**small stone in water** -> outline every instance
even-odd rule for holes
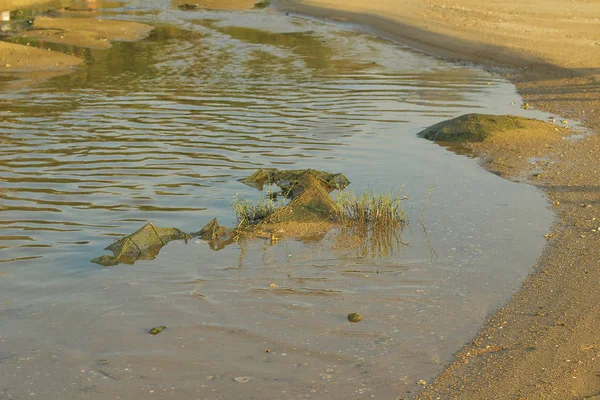
[[[420,386],[426,386],[427,384],[428,383],[424,380],[419,380],[418,383]]]
[[[235,381],[238,383],[244,384],[250,381],[251,378],[250,377],[242,376],[243,377],[238,377],[234,378],[234,382]]]
[[[153,335],[156,335],[161,332],[168,327],[164,326],[157,326],[159,327],[155,327],[150,330],[149,333]]]
[[[349,313],[347,317],[350,322],[356,323],[360,322],[363,318],[359,313]]]

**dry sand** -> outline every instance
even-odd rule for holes
[[[490,2],[475,0],[440,1],[382,0],[375,2],[352,0],[279,0],[278,8],[326,19],[351,21],[367,27],[374,32],[421,50],[453,60],[477,63],[501,73],[515,83],[520,93],[533,106],[579,121],[596,133],[581,140],[547,140],[542,136],[518,143],[522,158],[532,154],[544,158],[535,165],[543,172],[533,175],[531,182],[546,191],[556,211],[556,222],[547,237],[549,241],[533,272],[516,295],[486,322],[472,342],[459,351],[449,366],[415,398],[424,399],[600,399],[600,286],[600,134],[600,26],[600,3],[592,0],[501,0]],[[507,135],[492,142],[475,145],[474,150],[488,161],[485,166],[509,178],[520,176],[530,168],[518,158],[514,138]]]
[[[14,10],[18,8],[22,8],[37,5],[42,5],[51,1],[52,0],[0,0],[0,11],[10,10]]]

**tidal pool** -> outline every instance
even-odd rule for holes
[[[157,29],[149,39],[135,43],[116,43],[110,50],[89,50],[32,42],[85,57],[84,69],[34,85],[16,82],[8,75],[0,79],[0,398],[87,399],[131,398],[220,399],[363,398],[394,399],[415,393],[418,380],[430,380],[487,317],[515,291],[540,254],[552,217],[543,195],[531,186],[509,182],[483,170],[476,161],[417,137],[415,133],[436,122],[470,112],[543,116],[540,112],[522,110],[513,85],[477,69],[451,65],[375,37],[307,20],[266,12],[183,12],[170,8],[168,2],[124,3],[110,15],[156,24]],[[342,245],[333,234],[320,241],[282,240],[274,245],[258,240],[213,251],[202,241],[170,242],[154,260],[108,268],[89,263],[111,242],[148,222],[195,232],[215,216],[228,226],[236,223],[231,207],[234,197],[258,198],[258,193],[237,181],[262,167],[315,168],[347,175],[355,192],[403,190],[410,225],[403,232],[404,247],[385,257],[373,257]],[[430,188],[434,187],[423,220],[428,236],[418,221]],[[365,319],[354,325],[346,320],[349,312],[359,312]],[[168,328],[154,337],[147,330],[163,324]]]

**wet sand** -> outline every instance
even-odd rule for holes
[[[528,141],[524,156],[535,154],[538,160],[534,166],[515,156],[514,141],[510,137],[476,146],[474,151],[491,162],[483,165],[512,180],[535,167],[539,172],[530,175],[529,182],[546,191],[556,212],[556,219],[545,250],[519,292],[502,308],[489,318],[473,341],[458,352],[449,366],[417,395],[417,399],[535,399],[600,398],[600,384],[597,368],[600,346],[597,333],[600,329],[600,292],[596,286],[600,276],[599,260],[600,217],[597,211],[600,206],[600,136],[594,134],[578,140],[545,141],[542,137]],[[502,74],[516,85],[520,93],[531,106],[552,112],[567,119],[567,125],[572,125],[574,118],[596,134],[600,128],[600,41],[598,26],[600,19],[600,4],[584,1],[505,0],[486,4],[473,0],[415,2],[405,1],[362,2],[355,0],[323,0],[303,1],[283,0],[277,4],[279,9],[327,19],[357,23],[369,30],[427,52],[460,62],[476,63]]]
[[[44,70],[55,70],[68,69],[81,63],[82,60],[76,57],[53,51],[49,51],[39,48],[4,42],[0,42],[0,71],[19,71]]]
[[[53,43],[58,43],[82,47],[102,49],[111,48],[111,41],[133,41],[140,40],[148,36],[153,29],[151,26],[139,23],[124,21],[84,18],[58,18],[40,17],[35,19],[33,26],[34,30],[26,31],[22,36],[28,38],[34,38]]]
[[[197,5],[198,9],[221,10],[246,10],[254,8],[255,4],[261,0],[172,0],[172,4],[177,7],[187,5],[185,4]]]
[[[22,37],[39,40],[43,43],[56,43],[88,48],[103,49],[110,48],[113,41],[133,41],[140,40],[148,36],[154,28],[149,25],[134,22],[100,19],[96,19],[94,13],[86,13],[86,16],[76,18],[60,16],[56,18],[44,17],[38,17],[34,19],[32,29],[17,34]],[[58,73],[67,73],[75,67],[84,61],[80,58],[59,52],[10,43],[0,42],[0,72],[15,72],[40,73],[50,76],[54,76]],[[37,4],[44,4],[44,1],[22,0],[13,0],[4,5],[0,9],[14,9],[20,7],[28,7]],[[45,73],[50,70],[54,73],[49,75]]]

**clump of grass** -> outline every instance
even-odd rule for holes
[[[234,201],[232,207],[237,217],[238,228],[241,228],[256,224],[267,218],[285,205],[285,200],[277,201],[275,196],[268,187],[263,193],[260,199],[254,202],[241,198],[236,194],[234,197]]]
[[[340,192],[336,200],[338,221],[342,224],[339,236],[340,241],[355,247],[358,255],[362,257],[389,257],[401,250],[404,245],[401,234],[403,228],[407,222],[404,212],[402,201],[405,197],[400,196],[400,190],[377,195],[371,190],[361,195],[357,195],[351,192]]]
[[[338,219],[344,224],[353,224],[366,226],[370,226],[375,230],[382,228],[401,228],[406,222],[402,201],[400,194],[402,188],[398,191],[376,195],[370,190],[361,195],[357,195],[350,191],[344,191],[339,194],[336,201],[338,215]]]
[[[267,7],[271,4],[271,0],[261,0],[260,2],[256,3],[255,3],[254,7],[257,8],[262,9]]]

